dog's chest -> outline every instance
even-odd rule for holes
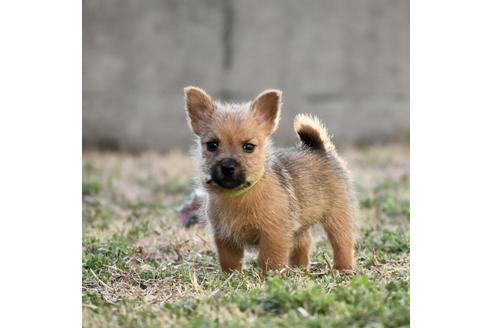
[[[217,218],[215,224],[214,223],[216,233],[224,239],[233,240],[238,244],[246,246],[256,246],[259,242],[261,231],[256,227],[250,224],[247,219],[236,217],[221,217]]]
[[[238,244],[246,246],[256,246],[259,242],[261,231],[261,224],[258,220],[261,214],[254,210],[245,210],[237,211],[237,209],[233,210],[228,210],[223,207],[220,213],[215,213],[211,218],[216,234],[222,238],[235,241]]]
[[[233,229],[233,231],[231,231],[232,235],[234,236],[238,243],[248,246],[255,246],[259,244],[260,236],[260,232],[259,230],[252,227],[246,226],[244,226],[237,229]]]

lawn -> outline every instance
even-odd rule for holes
[[[85,152],[83,156],[83,182],[82,186],[83,208],[82,301],[84,327],[357,327],[396,327],[409,326],[410,245],[408,228],[410,220],[409,197],[409,150],[407,146],[393,145],[358,149],[347,149],[341,152],[351,167],[360,204],[359,235],[356,251],[358,267],[355,275],[343,277],[331,269],[332,253],[323,235],[316,230],[317,240],[310,271],[292,270],[286,273],[263,276],[257,268],[253,254],[247,254],[244,271],[230,275],[220,272],[210,234],[206,228],[198,225],[188,229],[179,226],[177,208],[193,188],[193,165],[188,156],[178,152],[164,155],[149,153],[135,155],[93,152]]]

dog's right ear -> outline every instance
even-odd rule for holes
[[[212,99],[206,92],[201,89],[197,87],[191,86],[184,88],[185,102],[185,107],[187,114],[189,126],[196,135],[200,135],[203,131],[212,116],[214,109],[214,104]]]

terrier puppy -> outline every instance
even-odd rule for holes
[[[320,223],[326,232],[334,252],[334,268],[342,271],[354,269],[354,213],[350,178],[344,163],[340,158],[324,127],[317,118],[300,114],[294,119],[294,129],[301,141],[297,147],[273,150],[268,139],[277,128],[281,105],[281,90],[265,90],[254,101],[242,104],[225,104],[215,101],[198,87],[188,87],[183,90],[185,94],[185,107],[190,127],[196,137],[197,144],[196,155],[200,171],[199,178],[208,194],[203,207],[212,227],[222,270],[228,272],[241,269],[244,248],[253,247],[259,250],[258,264],[264,271],[289,266],[308,267],[312,238],[309,228],[315,224]]]

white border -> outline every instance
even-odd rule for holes
[[[27,326],[72,327],[81,325],[81,125],[81,65],[82,61],[81,36],[81,1],[2,1],[0,5],[0,135],[1,157],[0,168],[0,248],[1,252],[0,279],[2,283],[0,327]]]
[[[492,3],[488,1],[411,1],[411,240],[411,322],[413,327],[473,327],[490,325],[490,299],[492,292],[490,281],[492,274],[489,236],[492,230],[492,216],[489,209],[492,181],[491,140],[491,99],[492,26],[491,21]]]

